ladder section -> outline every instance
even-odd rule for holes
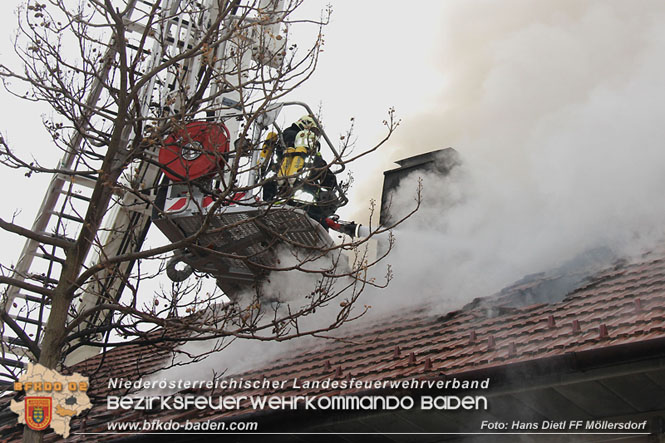
[[[70,244],[77,238],[90,202],[92,191],[97,181],[97,173],[104,157],[104,148],[90,146],[80,135],[75,135],[69,144],[70,148],[57,166],[61,172],[53,176],[49,184],[31,229],[35,233],[58,240],[57,245],[31,240],[27,240],[15,266],[11,277],[18,283],[7,288],[4,310],[5,314],[2,337],[2,365],[12,373],[23,365],[27,351],[19,336],[21,331],[31,340],[37,343],[41,340],[44,324],[48,317],[50,301],[41,289],[52,289],[58,283],[62,266],[66,257],[62,245]],[[86,104],[94,105],[102,93],[103,76],[93,87]],[[103,73],[108,74],[109,70],[105,69]]]
[[[11,378],[16,375],[29,359],[35,359],[25,339],[39,344],[50,309],[50,300],[45,293],[57,285],[66,256],[63,246],[73,243],[79,234],[91,200],[92,192],[97,182],[97,172],[101,167],[107,150],[104,145],[93,145],[79,133],[75,133],[69,141],[67,150],[58,165],[59,174],[54,174],[47,188],[31,230],[37,233],[57,240],[56,245],[46,242],[42,243],[34,240],[27,240],[15,265],[11,277],[17,283],[7,287],[4,307],[0,365],[0,378]],[[114,109],[104,104],[109,102],[105,83],[111,81],[113,74],[113,60],[117,55],[111,44],[104,58],[108,60],[91,86],[85,104],[87,109],[100,108],[107,114],[114,114]],[[81,116],[82,128],[105,124],[91,112]],[[136,0],[129,0],[130,14],[135,14]]]

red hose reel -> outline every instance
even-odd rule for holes
[[[221,123],[202,121],[189,122],[183,129],[175,131],[165,139],[159,153],[159,162],[165,175],[171,180],[176,182],[194,180],[215,173],[225,162],[223,154],[229,152],[230,144],[230,137],[228,129]]]

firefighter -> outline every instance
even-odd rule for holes
[[[335,175],[330,171],[327,163],[321,156],[319,138],[321,130],[312,116],[305,115],[282,132],[284,147],[279,146],[277,138],[274,134],[267,137],[261,157],[267,159],[274,151],[277,155],[277,181],[267,181],[263,188],[264,201],[270,201],[280,196],[288,199],[292,198],[291,202],[302,206],[311,218],[321,223],[327,231],[328,227],[323,220],[335,212],[339,204],[339,196],[337,192],[337,181]],[[301,174],[305,166],[309,171],[307,175]]]
[[[318,151],[319,145],[318,141],[319,129],[313,117],[309,115],[305,115],[285,129],[282,133],[282,141],[275,132],[270,132],[267,136],[259,156],[260,172],[267,180],[263,187],[263,197],[265,201],[272,201],[279,195],[287,195],[291,186],[295,183],[297,176],[313,153]],[[272,179],[276,175],[278,179]]]
[[[281,160],[283,153],[283,148],[279,142],[279,136],[274,132],[269,132],[267,135],[262,147],[262,150],[259,155],[260,172],[262,176],[266,176],[273,162],[274,156]]]
[[[265,180],[263,187],[263,197],[264,201],[272,201],[276,196],[278,192],[277,183],[274,178],[277,171],[277,165],[279,165],[283,154],[283,146],[280,144],[278,135],[271,131],[267,136],[263,144],[262,150],[259,156],[260,174]],[[275,164],[275,157],[277,161]]]
[[[334,174],[329,170],[329,166],[321,155],[319,141],[320,129],[313,118],[309,115],[303,117],[284,131],[284,138],[286,146],[290,146],[289,142],[293,140],[294,152],[295,156],[302,156],[302,160],[298,157],[289,164],[292,175],[301,169],[306,164],[310,172],[306,177],[301,177],[300,184],[300,193],[310,194],[312,204],[308,204],[304,207],[311,218],[321,223],[324,228],[328,229],[325,219],[333,214],[337,209],[340,202],[337,190],[337,180]],[[306,151],[303,147],[307,147]]]
[[[294,184],[298,174],[303,168],[307,160],[318,153],[320,145],[318,141],[320,131],[314,119],[310,115],[305,115],[287,129],[283,131],[283,137],[285,146],[278,173],[278,177],[282,178],[286,178],[290,185]]]

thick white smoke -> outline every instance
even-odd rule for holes
[[[551,269],[591,248],[608,247],[621,256],[655,248],[664,235],[665,203],[661,195],[665,186],[665,127],[660,120],[665,113],[665,27],[665,6],[662,2],[584,1],[535,2],[517,0],[509,1],[446,2],[439,61],[447,83],[438,108],[416,116],[406,116],[402,131],[396,135],[392,157],[396,159],[452,145],[461,155],[464,165],[446,180],[426,175],[424,182],[425,199],[421,212],[397,231],[397,248],[390,258],[397,275],[390,290],[376,296],[391,306],[435,300],[445,310],[478,296],[489,295],[526,274]],[[405,213],[416,186],[414,177],[404,184],[397,199]],[[413,294],[420,294],[421,298],[414,302]]]
[[[333,272],[337,269],[342,269],[342,265],[337,265],[339,257],[337,254],[320,257],[304,251],[290,251],[285,248],[279,251],[277,268],[290,269],[271,272],[261,286],[262,298],[257,301],[255,292],[249,290],[234,297],[234,307],[246,311],[251,305],[254,312],[261,312],[264,318],[257,323],[261,325],[269,324],[276,313],[278,319],[288,319],[293,313],[306,310],[310,304],[317,288],[323,287],[333,293],[352,281],[345,278],[334,282],[330,287],[324,284],[331,281],[322,277],[322,273]],[[215,376],[237,374],[262,365],[269,365],[271,361],[286,358],[300,349],[320,343],[321,339],[305,336],[282,342],[228,337],[222,339],[186,342],[178,347],[179,352],[174,361],[174,366],[156,375],[157,379],[189,379],[208,380]],[[299,332],[324,330],[334,322],[339,312],[339,304],[344,298],[336,298],[332,302],[320,304],[313,313],[297,317]],[[257,331],[257,336],[270,337],[274,335],[271,329]],[[207,316],[211,318],[223,318],[223,306],[217,306],[219,313]],[[226,329],[232,331],[239,326],[227,323]],[[287,334],[295,335],[297,331],[291,326]],[[201,356],[210,354],[206,359],[200,359]],[[330,335],[326,331],[318,335]],[[243,334],[249,333],[244,329]],[[303,270],[291,268],[297,267]]]

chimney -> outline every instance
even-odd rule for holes
[[[396,221],[400,214],[395,214],[395,219],[391,218],[390,209],[391,192],[397,189],[403,179],[412,173],[417,172],[423,173],[429,172],[446,175],[460,162],[458,152],[451,148],[446,148],[421,154],[400,160],[396,162],[400,167],[385,171],[381,201],[380,224],[384,226]]]

